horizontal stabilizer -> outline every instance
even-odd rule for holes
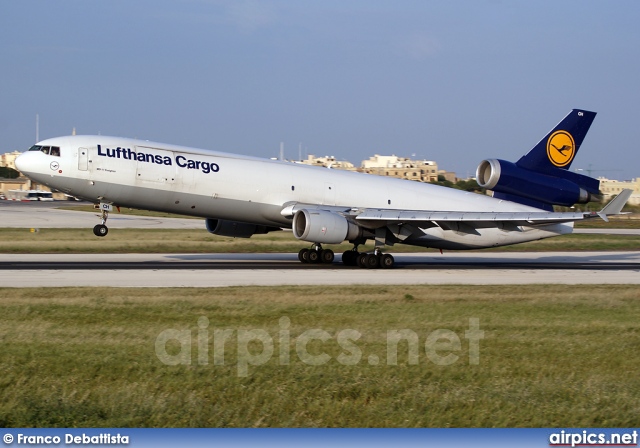
[[[596,214],[604,220],[608,222],[607,216],[613,215],[617,215],[621,214],[621,210],[626,204],[630,197],[632,193],[632,189],[625,189],[620,193],[612,200],[601,210]]]

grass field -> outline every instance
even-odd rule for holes
[[[491,287],[475,286],[365,287],[256,287],[205,289],[154,289],[96,288],[0,289],[0,427],[54,426],[59,427],[271,426],[460,427],[528,426],[539,427],[640,427],[640,359],[640,292],[637,286],[518,286]],[[407,330],[418,338],[418,364],[409,364],[408,342],[399,343],[397,365],[388,365],[387,331]],[[331,359],[316,366],[303,362],[297,344],[308,329],[326,330],[329,339],[311,341],[306,348],[311,356],[328,355]],[[466,335],[472,319],[477,319],[485,337],[479,340],[479,364],[469,362],[473,347]],[[169,329],[182,330],[182,346],[175,339],[157,353],[156,340]],[[232,332],[224,348],[224,365],[215,365],[219,332],[224,329]],[[449,342],[436,347],[427,341],[436,329],[449,329]],[[341,344],[336,335],[346,329],[362,333],[352,346]],[[247,330],[261,330],[263,342],[243,343]],[[157,355],[182,360],[187,364],[167,365]],[[449,366],[437,361],[448,355],[455,356]],[[268,356],[268,338],[273,341],[273,355]],[[371,366],[374,354],[381,362]],[[238,375],[245,366],[247,376]]]
[[[264,235],[256,235],[249,239],[237,239],[213,235],[203,230],[116,229],[111,229],[105,238],[97,238],[90,229],[41,229],[37,232],[31,232],[27,229],[0,228],[0,253],[243,253],[286,252],[297,253],[302,247],[310,247],[309,243],[296,240],[290,232],[275,232]],[[574,234],[528,243],[503,247],[495,250],[504,251],[549,251],[598,250],[640,250],[640,236],[626,235],[599,235]],[[397,245],[387,249],[392,253],[434,251],[436,250],[403,245]],[[326,245],[338,254],[352,247],[349,243],[339,245]],[[361,246],[361,250],[373,250],[373,245],[371,241],[367,246]]]
[[[617,216],[609,217],[609,222],[599,219],[591,219],[589,220],[576,222],[575,228],[589,228],[612,229],[636,229],[640,228],[640,215],[636,214],[631,215]]]

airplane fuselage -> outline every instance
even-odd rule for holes
[[[274,227],[291,228],[292,218],[282,213],[284,208],[293,204],[310,204],[331,207],[375,209],[504,212],[540,212],[536,208],[469,192],[418,182],[272,160],[131,139],[101,136],[71,136],[50,139],[37,143],[41,147],[60,147],[60,156],[34,150],[20,156],[18,164],[29,177],[50,187],[90,201],[110,203],[120,206],[241,222]],[[473,234],[446,229],[437,226],[421,229],[423,234],[407,238],[403,243],[438,248],[465,249],[489,247],[534,240],[571,232],[573,224],[565,223],[527,228],[509,229],[491,227],[478,229]]]

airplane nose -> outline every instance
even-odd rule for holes
[[[24,167],[22,161],[25,154],[22,154],[16,158],[14,164],[15,162],[16,169],[21,172],[22,172]]]
[[[33,159],[33,154],[29,153],[30,152],[25,152],[16,158],[14,162],[17,170],[24,174],[30,173],[30,166],[32,165],[29,160]]]

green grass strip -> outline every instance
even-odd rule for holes
[[[36,232],[25,229],[0,228],[0,253],[263,253],[286,252],[297,253],[302,247],[309,247],[310,243],[296,240],[290,232],[276,232],[264,235],[256,235],[249,239],[221,237],[209,233],[205,230],[122,229],[110,229],[108,235],[103,238],[96,237],[90,229],[40,229]],[[496,248],[500,251],[559,251],[640,250],[640,236],[628,235],[607,235],[573,234],[533,242]],[[398,244],[388,248],[389,252],[396,253],[434,251],[436,250]],[[326,245],[338,254],[352,247],[349,243],[339,245]],[[374,249],[372,243],[361,247],[362,251]]]
[[[640,356],[640,291],[638,286],[587,286],[519,285],[515,286],[303,287],[257,287],[202,289],[70,288],[0,289],[0,426],[12,427],[398,427],[640,427]],[[417,363],[412,364],[407,341],[399,343],[397,365],[388,365],[388,331],[413,332],[418,340]],[[165,344],[165,353],[187,362],[171,366],[160,361],[155,348],[158,336],[169,329],[180,331],[189,338],[183,347],[176,339]],[[304,333],[314,329],[326,332],[327,340],[313,339],[305,347],[312,356],[329,355],[329,361],[313,366],[302,361],[295,346]],[[247,355],[255,361],[265,349],[261,342],[242,343],[239,336],[257,330],[273,340],[273,356],[247,365]],[[465,336],[472,319],[476,319],[485,336],[479,340],[479,363],[470,363],[471,343]],[[215,330],[230,331],[223,364],[214,364]],[[338,342],[339,332],[354,329],[362,335],[349,350]],[[459,338],[459,347],[442,339],[429,346],[429,336],[442,329]],[[445,366],[428,357],[427,344],[440,358],[452,354],[458,358]],[[340,355],[351,357],[359,350],[360,360],[352,366],[339,362]],[[190,348],[190,355],[180,358],[186,346]],[[247,376],[239,375],[243,362]]]

